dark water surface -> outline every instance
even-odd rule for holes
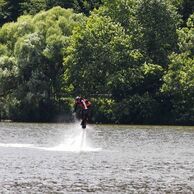
[[[32,193],[36,194],[43,193],[66,193],[70,194],[91,193],[107,194],[118,193],[194,193],[194,127],[151,126],[127,126],[105,125],[91,125],[84,133],[80,128],[79,124],[33,124],[11,123],[0,123],[0,193]]]

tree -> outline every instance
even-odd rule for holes
[[[167,3],[173,6],[175,6],[178,12],[181,16],[182,20],[183,18],[183,23],[182,25],[186,26],[186,23],[191,14],[193,14],[194,10],[194,1],[192,0],[166,0]]]
[[[123,72],[128,71],[127,69],[134,68],[139,65],[139,61],[141,61],[141,53],[138,52],[138,50],[133,50],[130,43],[130,36],[126,35],[124,30],[119,24],[115,23],[108,17],[103,16],[99,16],[94,14],[88,20],[85,26],[77,28],[73,35],[69,46],[66,55],[64,62],[66,70],[65,76],[68,78],[69,85],[73,86],[74,92],[77,94],[82,94],[86,95],[93,94],[108,94],[112,92],[113,85],[115,84],[115,77],[119,74]]]
[[[63,75],[64,71],[63,62],[63,53],[66,48],[69,37],[72,33],[74,27],[80,24],[84,19],[82,15],[75,14],[70,10],[66,10],[59,7],[56,7],[46,12],[42,12],[34,16],[26,16],[18,18],[18,22],[4,25],[0,31],[0,42],[2,46],[0,50],[3,54],[15,58],[15,65],[10,65],[10,69],[17,67],[17,74],[11,75],[16,80],[11,93],[12,103],[10,106],[10,115],[12,119],[30,121],[47,121],[53,118],[57,114],[62,105],[65,105],[65,102],[61,100],[64,96],[65,86],[63,83]],[[63,109],[69,111],[70,107],[67,105]],[[6,86],[5,89],[10,96],[10,93]],[[1,64],[2,68],[4,63]]]
[[[26,15],[31,14],[29,15],[34,15],[42,11],[48,10],[53,8],[54,7],[59,6],[63,8],[69,8],[74,9],[75,12],[79,13],[83,13],[88,16],[92,10],[97,9],[102,5],[102,1],[100,0],[83,0],[85,1],[79,0],[71,0],[73,1],[65,0],[0,0],[0,26],[8,22],[12,22],[17,20],[18,17],[22,15]]]
[[[180,8],[180,12],[184,21],[188,21],[187,20],[190,16],[190,15],[194,13],[194,1],[192,0],[183,0],[182,7]]]
[[[91,11],[95,9],[95,8],[99,8],[103,3],[102,4],[102,0],[73,0],[73,7],[75,11],[84,13],[85,15],[89,16]]]
[[[5,10],[6,2],[5,0],[0,0],[0,25],[1,25],[5,22],[6,14]]]
[[[13,55],[15,44],[17,42],[18,38],[26,35],[27,34],[34,32],[34,27],[32,24],[32,17],[30,16],[21,16],[23,17],[19,18],[18,22],[12,22],[4,24],[0,30],[0,43],[5,46],[7,47],[7,51],[9,54],[7,55]]]
[[[163,66],[167,66],[168,62],[168,56],[172,51],[176,50],[177,40],[176,29],[178,25],[178,16],[175,12],[174,14],[174,9],[162,0],[161,1],[155,0],[142,0],[139,5],[137,13],[138,13],[138,20],[142,27],[143,38],[142,42],[143,41],[145,46],[144,50],[147,56],[151,59],[153,63],[158,64]]]
[[[94,8],[98,8],[102,3],[101,0],[83,0],[85,1],[79,0],[75,0],[71,1],[67,0],[25,0],[24,2],[20,3],[21,7],[22,13],[35,14],[42,10],[47,10],[57,6],[59,6],[63,8],[70,8],[75,10],[76,12],[83,13],[87,15],[89,15],[91,10],[92,11]]]
[[[96,11],[97,14],[103,16],[107,16],[111,18],[115,23],[119,23],[125,30],[126,33],[131,36],[131,40],[130,44],[132,44],[133,48],[136,49],[140,49],[143,47],[143,43],[142,38],[143,34],[141,32],[141,27],[138,22],[137,17],[137,15],[138,1],[134,0],[111,0],[113,1],[103,0],[104,4],[100,7],[98,11]]]
[[[193,102],[194,98],[194,77],[193,79],[194,71],[194,35],[193,37],[194,31],[194,14],[189,17],[187,24],[187,26],[178,31],[179,39],[179,45],[180,53],[175,53],[170,56],[170,64],[167,72],[164,76],[164,83],[162,89],[163,92],[167,94],[172,96],[174,118],[175,118],[177,122],[184,124],[193,124],[194,106]]]
[[[41,11],[46,10],[47,6],[45,0],[24,0],[26,1],[22,1],[19,5],[20,5],[20,13],[21,15],[25,14],[29,14],[34,15]]]
[[[0,3],[0,16],[2,16],[0,20],[0,23],[1,25],[7,22],[16,21],[16,20],[20,14],[20,8],[19,3],[20,5],[20,0],[1,0]]]
[[[111,17],[113,21],[120,23],[125,30],[127,34],[131,36],[133,48],[140,50],[144,57],[146,62],[151,63],[158,64],[163,66],[167,66],[168,60],[168,56],[172,51],[176,50],[177,42],[177,38],[176,29],[180,22],[180,17],[176,11],[176,7],[169,3],[168,0],[142,0],[138,1],[132,0],[114,0],[110,2],[105,0],[104,6],[99,9],[98,14]]]
[[[133,28],[136,22],[136,12],[138,4],[137,1],[133,0],[114,0],[112,1],[104,0],[104,6],[100,8],[100,14],[108,16],[112,18],[112,20],[116,22],[121,24],[126,30],[129,30],[129,32],[134,29]]]

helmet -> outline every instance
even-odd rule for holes
[[[74,99],[77,101],[81,99],[81,98],[82,97],[78,96]]]

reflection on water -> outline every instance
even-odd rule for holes
[[[161,127],[151,126],[114,126],[108,125],[90,126],[84,131],[76,124],[38,124],[0,123],[0,192],[5,193],[83,193],[98,193],[102,194],[107,193],[194,193],[194,128],[190,127],[171,127],[165,126]]]

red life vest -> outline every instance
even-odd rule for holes
[[[87,109],[91,106],[91,102],[86,99],[82,98],[77,102],[78,105],[82,107],[82,109]]]

